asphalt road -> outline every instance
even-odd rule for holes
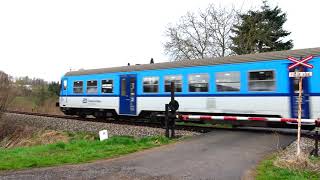
[[[76,165],[68,165],[57,167],[43,168],[18,171],[0,172],[0,179],[97,179],[159,179],[228,179],[232,180],[237,179],[242,179],[264,156],[284,147],[293,141],[295,137],[288,135],[260,132],[217,130],[213,132],[191,138],[182,142],[136,153],[119,158],[107,160],[102,160],[91,163]]]

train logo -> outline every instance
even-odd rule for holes
[[[88,102],[87,98],[83,98],[82,103],[87,103]]]

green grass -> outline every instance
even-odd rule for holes
[[[99,159],[115,157],[126,154],[162,145],[163,144],[168,144],[170,140],[161,136],[140,138],[138,139],[131,137],[119,136],[117,137],[112,137],[105,141],[91,140],[80,140],[76,138],[69,143],[58,142],[54,144],[29,147],[24,147],[9,149],[0,149],[0,170],[24,169],[26,168],[51,166],[63,164],[73,164],[87,162]]]
[[[280,168],[273,165],[274,159],[275,161],[275,156],[266,159],[261,162],[257,168],[257,174],[256,179],[259,180],[269,180],[273,179],[288,180],[319,180],[320,178],[320,172],[315,172],[304,170],[297,171],[288,169]]]

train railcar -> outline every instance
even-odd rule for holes
[[[299,58],[309,55],[315,56],[309,62],[314,68],[304,70],[313,72],[313,76],[303,80],[303,118],[315,118],[320,117],[320,48],[304,49],[272,52],[215,58],[169,62],[128,66],[75,71],[67,72],[61,79],[62,86],[59,103],[62,111],[66,114],[83,116],[92,115],[99,117],[123,115],[121,116],[150,116],[150,115],[164,112],[164,105],[170,101],[170,83],[175,81],[175,90],[176,100],[180,103],[179,114],[216,114],[252,116],[296,117],[297,111],[297,79],[288,77],[288,67],[291,63],[286,57],[291,56]]]

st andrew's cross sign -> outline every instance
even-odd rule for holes
[[[309,56],[308,56],[299,60],[293,57],[289,56],[288,59],[294,63],[287,68],[290,70],[300,65],[303,66],[307,67],[308,68],[313,68],[313,65],[306,63],[314,57],[311,55]]]
[[[306,63],[314,57],[310,55],[310,56],[305,57],[300,60],[290,56],[287,58],[292,62],[294,63],[292,64],[287,68],[290,70],[294,69],[299,66],[302,67],[313,68],[313,65]],[[312,76],[312,72],[303,72],[299,71],[301,72],[289,72],[289,77],[308,77]]]

